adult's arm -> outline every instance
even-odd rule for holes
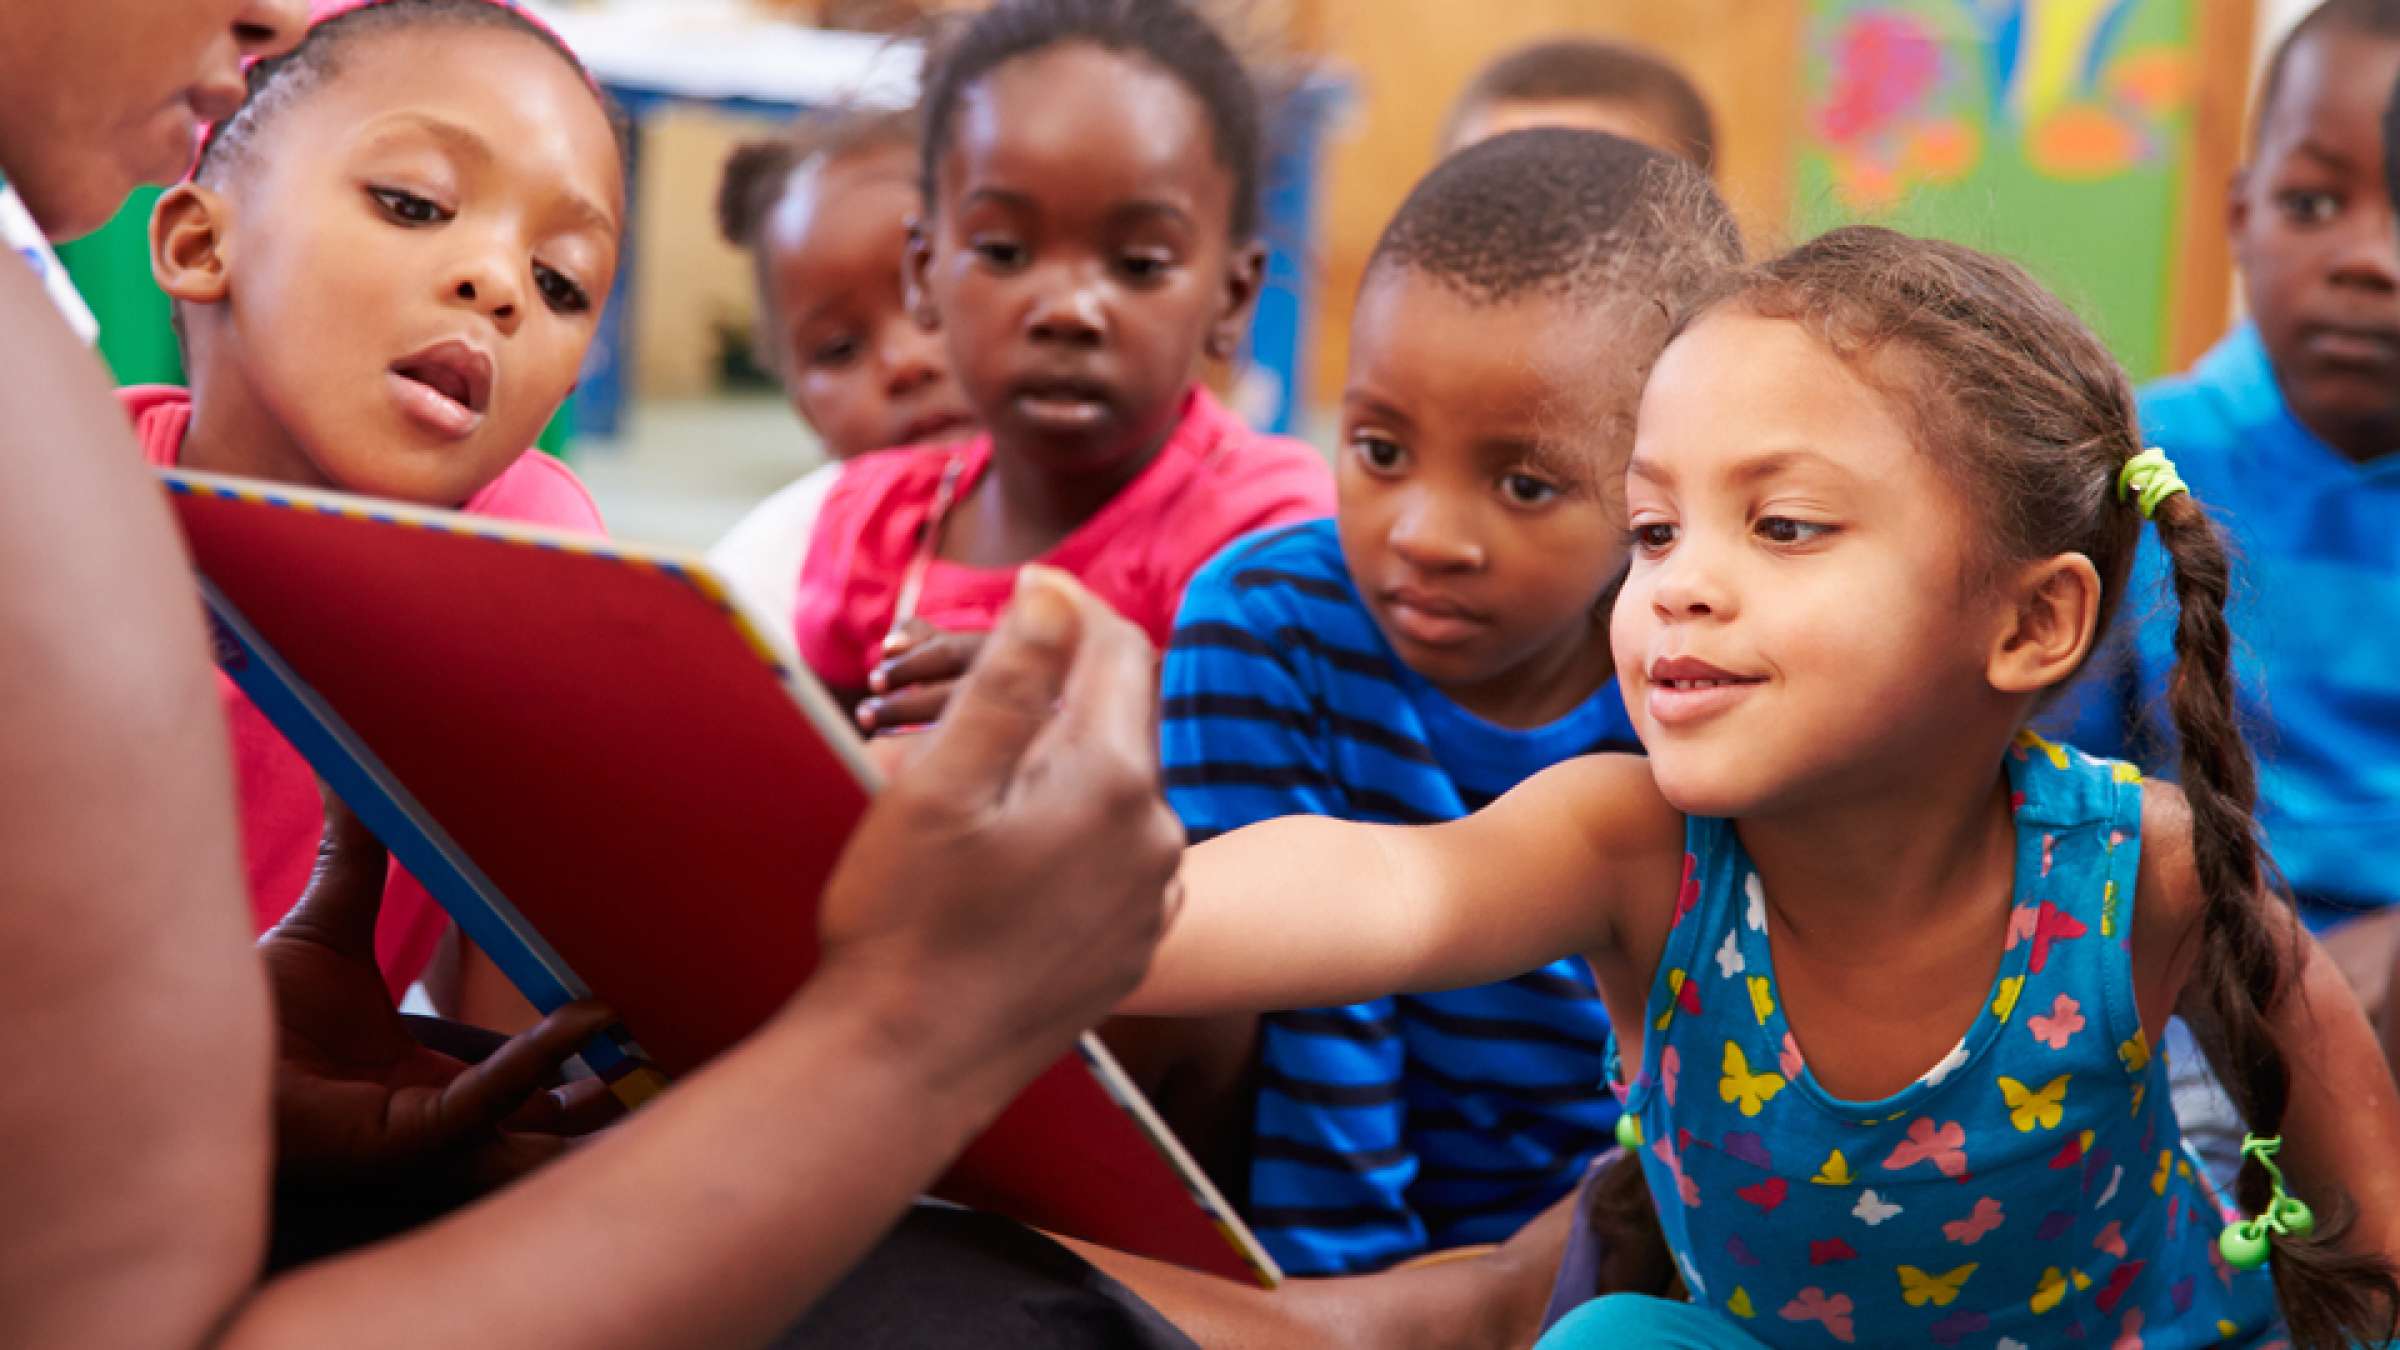
[[[1181,834],[1156,791],[1149,648],[1138,632],[1064,578],[1036,570],[947,717],[862,824],[823,903],[824,968],[771,1026],[588,1147],[473,1208],[385,1246],[305,1269],[261,1292],[226,1341],[235,1345],[315,1345],[388,1331],[396,1343],[549,1343],[583,1346],[758,1345],[798,1317],[1013,1094],[1138,979],[1164,920]]]
[[[261,1252],[270,1154],[268,1006],[241,891],[225,736],[193,589],[164,507],[92,355],[64,328],[26,268],[0,260],[0,505],[0,1031],[10,1046],[7,1088],[0,1098],[0,1345],[175,1344],[201,1340],[248,1281]]]
[[[0,1151],[11,1203],[0,1209],[0,1344],[134,1346],[494,1342],[753,1346],[795,1317],[1032,1073],[1136,981],[1162,921],[1181,834],[1156,794],[1149,651],[1139,635],[1069,583],[1036,575],[1009,627],[920,761],[870,812],[824,902],[825,963],[817,979],[760,1034],[585,1151],[435,1226],[254,1289],[270,1170],[268,1009],[238,886],[222,737],[191,592],[166,519],[98,379],[21,272],[0,266],[0,428],[0,696],[11,720],[1,741],[0,1024],[13,1048],[11,1090],[0,1096]]]

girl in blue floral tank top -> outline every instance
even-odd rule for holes
[[[2231,1270],[2215,1247],[2226,1217],[2184,1156],[2165,1081],[2134,1004],[2128,941],[2140,843],[2142,789],[2137,771],[2045,744],[2028,733],[2007,759],[2018,856],[2004,955],[1989,997],[1959,1045],[1905,1090],[1877,1102],[1840,1101],[1812,1079],[1776,993],[1767,897],[1728,821],[1693,818],[1686,827],[1697,901],[1673,924],[1650,999],[1645,1071],[1624,1096],[1640,1127],[1620,1130],[1639,1150],[1669,1243],[1693,1298],[1733,1318],[1716,1344],[2203,1345],[2254,1334],[2272,1321],[2272,1290],[2263,1272]]]
[[[1665,1247],[1677,1298],[1614,1292],[1554,1327],[1543,1350],[1633,1346],[2165,1347],[2288,1339],[2311,1350],[2391,1339],[2400,1210],[2400,1097],[2357,1002],[2273,886],[2251,815],[2255,772],[2232,717],[2226,558],[2215,528],[2158,452],[2141,450],[2129,383],[2088,328],[2015,266],[1955,245],[1851,227],[1742,274],[1668,342],[1649,375],[1625,486],[1633,560],[1610,617],[1618,679],[1648,757],[1590,756],[1559,765],[1468,819],[1414,829],[1303,819],[1267,822],[1193,848],[1182,872],[1185,900],[1130,1010],[1166,1013],[1322,1005],[1499,980],[1573,952],[1589,959],[1624,1054],[1628,1182],[1645,1183],[1656,1226],[1599,1233],[1614,1250]],[[2104,638],[2146,521],[2173,565],[2180,661],[2169,686],[2183,781],[2170,788],[2022,731]],[[2259,1146],[2243,1173],[2237,1227],[2187,1162],[2157,1045],[2176,1013],[2191,1016]],[[1472,568],[1415,583],[1467,595]],[[1359,429],[1405,455],[1405,427]]]

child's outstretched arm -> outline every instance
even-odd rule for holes
[[[1565,955],[1594,953],[1613,945],[1622,906],[1648,896],[1669,904],[1681,857],[1683,819],[1659,797],[1644,759],[1604,754],[1571,761],[1537,775],[1481,812],[1456,821],[1414,828],[1297,817],[1265,822],[1191,848],[1184,857],[1182,903],[1143,983],[1122,1010],[1160,1016],[1345,1004],[1395,993],[1459,988],[1512,977]]]
[[[2400,1097],[2373,1029],[2342,973],[2281,899],[2261,889],[2254,910],[2276,947],[2299,957],[2286,993],[2268,1018],[2268,1030],[2288,1065],[2290,1085],[2280,1161],[2297,1189],[2322,1216],[2336,1197],[2347,1197],[2358,1214],[2346,1245],[2400,1262],[2400,1151]],[[2146,791],[2135,939],[2137,988],[2145,990],[2144,1026],[2162,1026],[2169,1007],[2201,1028],[2204,1046],[2217,1040],[2204,1031],[2214,1014],[2200,972],[2206,906],[2193,856],[2191,812],[2179,790],[2154,783]],[[2239,1100],[2242,1064],[2211,1061]]]

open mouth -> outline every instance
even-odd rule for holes
[[[450,339],[394,363],[389,369],[393,394],[405,415],[427,429],[449,439],[465,438],[479,428],[490,406],[495,370],[491,356],[464,340]]]
[[[419,383],[471,412],[479,415],[488,411],[494,364],[488,356],[463,341],[451,340],[394,364],[393,371],[404,379]]]

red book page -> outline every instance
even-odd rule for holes
[[[547,532],[191,474],[169,479],[204,486],[172,497],[198,567],[301,680],[312,687],[584,982],[617,1010],[640,1045],[670,1076],[689,1071],[757,1027],[804,981],[816,961],[816,900],[868,798],[852,738],[828,699],[791,671],[782,645],[746,631],[697,562]],[[1271,1263],[1211,1213],[1222,1204],[1169,1165],[1179,1147],[1152,1139],[1146,1104],[1119,1106],[1092,1067],[1072,1054],[1044,1074],[964,1156],[942,1187],[949,1197],[1069,1235],[1237,1278],[1274,1280]]]

